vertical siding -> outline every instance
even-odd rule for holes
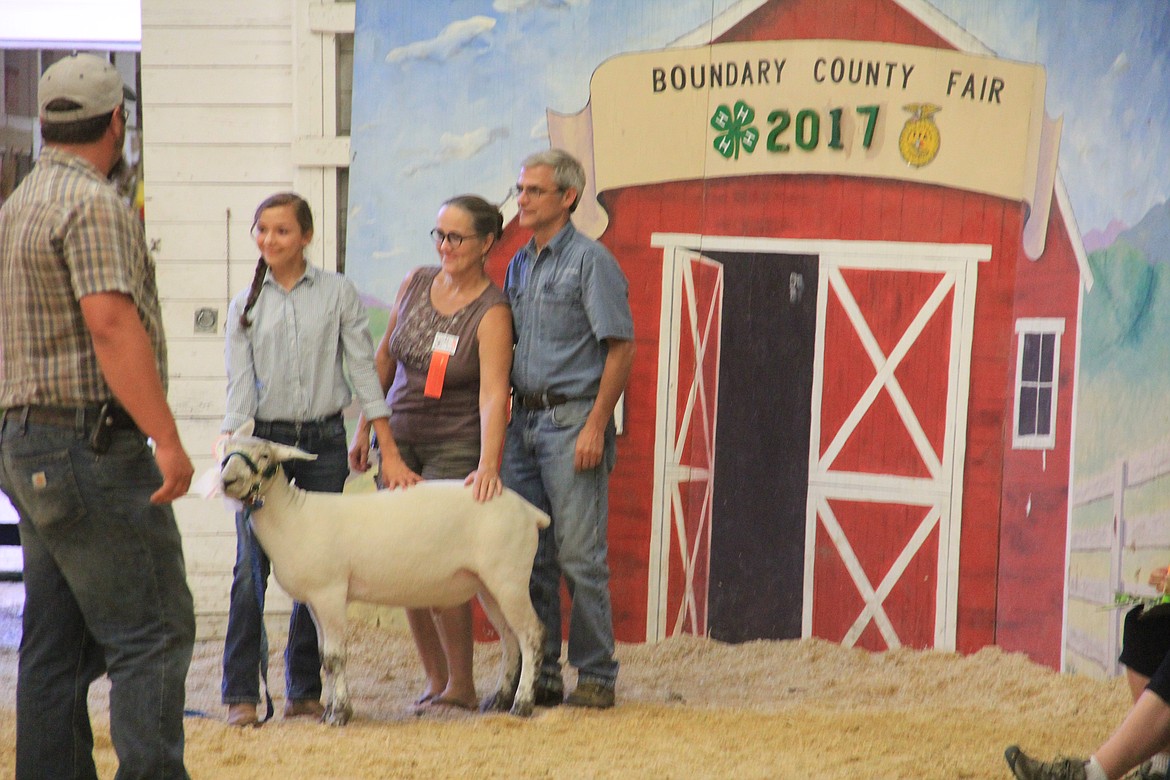
[[[1074,381],[1076,373],[1076,338],[1079,314],[1078,287],[1069,281],[1077,261],[1055,197],[1048,225],[1046,250],[1038,261],[1029,260],[1021,250],[1015,259],[1016,291],[1012,321],[1035,317],[1064,318],[1065,327],[1060,344],[1055,447],[1045,451],[1012,448],[1012,425],[1015,402],[1017,334],[1012,333],[1006,355],[1009,374],[1004,412],[1003,462],[996,617],[997,643],[1006,651],[1026,653],[1031,659],[1055,668],[1060,668],[1062,623],[1066,604],[1064,596]]]
[[[223,332],[228,299],[249,282],[257,256],[249,232],[253,208],[268,193],[293,187],[295,170],[292,155],[294,89],[293,4],[290,0],[204,0],[198,3],[178,3],[173,0],[143,0],[142,85],[146,230],[156,260],[171,359],[170,399],[198,475],[212,466],[211,448],[224,408]],[[176,503],[201,637],[223,635],[236,538],[230,514],[220,502],[188,497]],[[218,331],[206,334],[194,331],[194,312],[203,306],[219,310]]]

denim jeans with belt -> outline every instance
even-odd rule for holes
[[[569,627],[568,662],[579,671],[578,682],[596,682],[613,687],[617,674],[607,558],[608,476],[616,461],[615,429],[611,421],[606,432],[602,464],[583,472],[574,468],[575,443],[593,405],[593,399],[575,399],[548,409],[533,410],[514,404],[506,435],[501,474],[504,484],[552,516],[551,527],[541,530],[530,586],[533,604],[546,632],[541,682],[547,685],[561,682],[562,627],[560,581],[563,574],[572,600]]]
[[[263,608],[270,569],[270,561],[257,542],[249,524],[247,511],[236,515],[237,545],[223,660],[222,701],[227,704],[260,702],[260,662],[267,659],[267,644],[262,633]],[[283,444],[292,445],[317,456],[316,460],[294,460],[282,464],[286,474],[302,490],[341,493],[349,473],[346,432],[343,420],[339,414],[317,423],[256,422],[255,436]],[[285,700],[317,700],[321,697],[322,688],[316,627],[306,605],[294,601],[291,614],[285,656]]]
[[[13,410],[4,415],[0,436],[0,487],[17,508],[24,560],[23,575],[26,596],[17,686],[16,778],[97,778],[92,756],[93,740],[86,702],[90,684],[104,673],[109,675],[111,737],[120,764],[116,778],[185,778],[183,717],[186,675],[191,661],[195,630],[193,602],[187,582],[180,536],[171,506],[150,504],[150,495],[162,485],[162,476],[143,435],[135,430],[114,431],[108,451],[98,456],[90,448],[84,424],[71,427],[34,423]]]

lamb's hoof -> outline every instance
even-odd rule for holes
[[[322,721],[328,725],[338,727],[345,726],[351,719],[353,712],[352,708],[348,705],[337,707],[331,705],[326,708]]]
[[[502,690],[494,693],[484,698],[481,703],[480,710],[483,713],[496,712],[508,712],[513,706],[513,696]]]
[[[513,716],[524,717],[530,717],[534,711],[534,702],[532,698],[517,698],[511,707],[510,712]]]

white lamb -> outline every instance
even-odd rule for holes
[[[279,464],[285,460],[315,458],[299,449],[252,437],[253,424],[248,422],[223,444],[220,474],[224,493],[250,507],[253,532],[270,560],[276,580],[289,595],[309,606],[317,626],[324,674],[326,709],[323,721],[343,726],[353,714],[345,678],[347,602],[354,601],[415,608],[456,606],[476,594],[502,641],[501,677],[497,691],[485,699],[480,709],[526,716],[534,711],[533,686],[541,662],[543,631],[529,597],[529,581],[540,529],[549,526],[548,516],[510,490],[488,502],[477,502],[461,481],[428,481],[406,489],[354,494],[309,493],[290,485]]]

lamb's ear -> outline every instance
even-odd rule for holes
[[[244,438],[252,436],[255,425],[254,419],[248,419],[235,430],[232,437],[239,438]]]
[[[270,443],[274,456],[278,462],[282,462],[290,460],[315,460],[317,455],[311,454],[293,446],[274,443]]]
[[[221,464],[226,454],[228,443],[232,437],[226,433],[222,433],[213,444],[212,453],[216,464]]]

